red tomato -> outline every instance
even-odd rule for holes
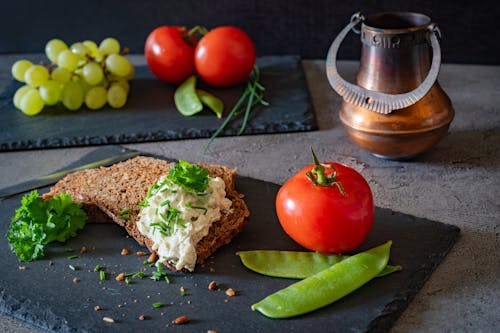
[[[277,215],[284,230],[292,239],[305,248],[322,253],[343,253],[357,248],[366,238],[372,226],[374,217],[374,206],[372,193],[368,184],[361,174],[349,167],[335,162],[321,163],[327,166],[334,166],[336,173],[335,182],[340,183],[344,193],[337,185],[325,186],[315,185],[305,173],[312,171],[315,165],[309,165],[290,178],[279,190],[276,200]],[[324,174],[328,176],[333,174],[334,170],[324,167]]]
[[[194,58],[194,47],[185,41],[190,39],[187,36],[188,31],[185,27],[171,26],[161,26],[152,31],[147,38],[145,45],[145,54],[147,65],[156,77],[160,80],[171,83],[179,83],[185,80],[191,75],[195,73]]]
[[[230,86],[243,81],[247,78],[254,66],[256,58],[255,48],[253,42],[245,32],[238,28],[231,26],[224,26],[213,29],[201,38],[195,49],[195,64],[196,70],[202,79],[209,84],[217,86]]]

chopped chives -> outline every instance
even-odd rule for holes
[[[76,267],[72,265],[68,265],[70,269],[74,271],[78,270],[78,267]]]
[[[92,271],[97,272],[102,270],[102,268],[98,263],[94,268],[94,270]]]
[[[74,251],[73,248],[69,247],[70,248],[65,248],[65,252],[73,252]]]
[[[100,280],[102,281],[106,280],[106,275],[104,271],[102,270],[99,271],[100,275]]]
[[[73,255],[66,258],[70,260],[75,259],[80,257],[77,255]]]
[[[153,303],[152,306],[154,308],[160,308],[164,306],[165,306],[165,304],[161,302],[155,302],[157,303]]]

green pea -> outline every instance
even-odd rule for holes
[[[260,312],[264,315],[271,318],[287,318],[307,313],[330,304],[338,300],[362,286],[372,279],[385,268],[389,259],[391,243],[390,241],[382,245],[352,256],[316,274],[302,280],[272,294],[257,303],[252,305],[252,310],[256,310]]]
[[[193,75],[184,81],[176,90],[174,94],[174,100],[176,107],[180,113],[186,116],[190,116],[195,114],[201,111],[203,107],[202,103],[196,92],[196,76]]]
[[[251,251],[243,251],[237,252],[244,266],[251,270],[264,275],[283,278],[300,279],[306,278],[319,272],[350,257],[346,255],[327,255],[314,252],[286,251],[270,250],[255,250]],[[379,277],[387,275],[397,271],[401,270],[401,266],[395,266],[387,265],[382,272],[376,276]]]
[[[224,107],[222,100],[211,94],[205,91],[200,89],[196,89],[196,92],[198,96],[202,103],[208,107],[216,114],[218,118],[221,118],[223,113]]]

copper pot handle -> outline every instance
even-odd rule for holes
[[[428,74],[422,83],[416,88],[409,92],[401,94],[390,94],[369,90],[348,82],[342,78],[338,72],[336,65],[337,54],[341,43],[352,28],[354,32],[360,33],[354,28],[365,19],[360,13],[356,13],[351,17],[351,21],[337,36],[333,42],[328,52],[326,60],[326,70],[328,79],[330,84],[337,93],[342,96],[345,101],[358,106],[383,114],[388,114],[397,109],[408,107],[424,97],[433,85],[438,76],[441,60],[441,51],[438,39],[440,35],[440,30],[434,23],[430,24],[428,28],[431,32],[430,37],[431,46],[433,51],[432,62]]]

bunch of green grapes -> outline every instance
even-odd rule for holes
[[[41,112],[45,105],[54,105],[60,103],[68,110],[78,110],[84,104],[91,110],[100,109],[107,104],[113,108],[120,108],[125,105],[130,88],[128,81],[133,77],[135,71],[133,66],[120,50],[120,43],[115,38],[106,38],[98,45],[92,41],[77,42],[68,47],[66,43],[59,39],[52,39],[45,45],[45,53],[52,64],[48,66],[38,65],[26,60],[19,60],[12,65],[12,76],[17,80],[26,84],[16,91],[13,100],[14,105],[24,113],[28,115],[35,115]]]

